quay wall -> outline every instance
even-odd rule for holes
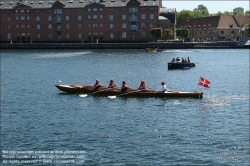
[[[151,48],[155,48],[159,47],[161,49],[184,49],[215,48],[243,48],[237,45],[238,42],[218,42],[196,43],[188,43],[190,42],[182,43],[159,43],[153,42],[151,43],[11,43],[1,43],[0,48],[1,49],[140,49]]]

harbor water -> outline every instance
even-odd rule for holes
[[[1,159],[2,165],[62,165],[179,165],[249,165],[249,49],[172,49],[154,53],[146,52],[142,49],[114,50],[110,49],[98,50],[83,50],[79,49],[61,50],[1,50]],[[89,95],[83,99],[77,94],[67,94],[60,92],[54,84],[72,84],[93,85],[96,79],[100,80],[101,84],[107,86],[110,79],[114,79],[116,84],[120,86],[122,81],[126,81],[128,86],[136,89],[139,85],[141,80],[145,80],[147,85],[154,89],[161,89],[161,82],[165,81],[168,89],[184,91],[203,91],[203,99],[179,98],[129,98],[125,96],[111,99],[106,96],[97,96]],[[168,70],[167,65],[174,57],[185,58],[190,57],[191,61],[195,63],[196,67],[184,70]],[[209,89],[197,85],[200,77],[208,79],[211,83]]]

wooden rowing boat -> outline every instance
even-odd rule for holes
[[[129,89],[125,91],[120,91],[120,89],[109,89],[105,87],[102,87],[97,90],[94,90],[92,86],[79,85],[73,84],[69,84],[71,85],[55,85],[57,88],[63,92],[70,93],[80,93],[100,95],[116,96],[133,97],[157,97],[162,98],[166,97],[177,98],[195,98],[202,99],[203,95],[203,92],[197,92],[199,91],[193,92],[183,92],[175,90],[164,92],[160,92],[156,90],[144,90],[140,91],[133,89]]]

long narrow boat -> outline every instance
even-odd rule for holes
[[[203,97],[203,92],[197,92],[199,91],[193,92],[183,92],[175,90],[164,92],[160,92],[156,90],[144,90],[140,91],[133,89],[129,89],[125,91],[120,91],[120,89],[109,89],[105,87],[102,87],[97,90],[94,90],[92,86],[79,85],[73,84],[69,84],[71,85],[55,85],[57,88],[63,92],[70,93],[80,93],[98,95],[115,96],[134,97],[154,97],[165,98],[163,97],[170,98],[195,98],[202,99]]]

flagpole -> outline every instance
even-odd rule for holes
[[[196,92],[198,89],[199,84],[201,77],[201,76],[200,76],[197,86]]]

